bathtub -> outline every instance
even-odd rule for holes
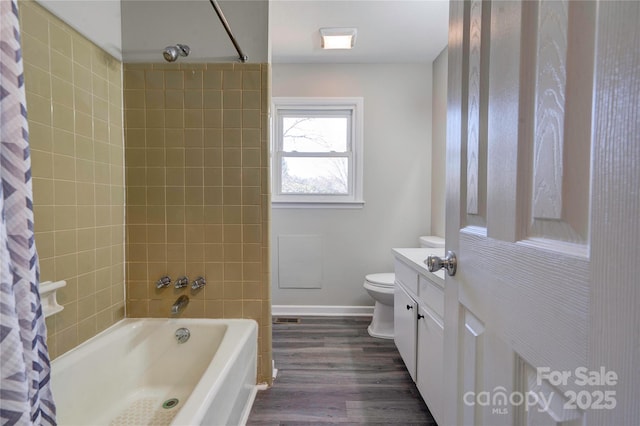
[[[256,392],[257,350],[257,323],[251,320],[185,319],[125,319],[56,359],[52,363],[51,385],[57,408],[58,425],[232,425],[243,424],[248,416]],[[189,328],[190,337],[185,343],[178,343],[174,333],[180,328]]]

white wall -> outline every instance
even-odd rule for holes
[[[431,179],[432,183],[431,202],[431,230],[434,235],[445,237],[445,196],[446,132],[447,104],[448,51],[446,47],[433,62],[433,106],[432,149],[432,170]]]
[[[121,15],[121,1],[111,0],[37,0],[42,6],[117,59],[122,61]]]
[[[316,305],[361,306],[372,305],[373,301],[362,287],[364,276],[369,273],[393,271],[391,247],[417,247],[419,235],[429,235],[431,187],[431,97],[432,73],[430,64],[272,64],[272,92],[274,97],[315,96],[362,96],[364,100],[364,209],[272,209],[272,301],[274,305]],[[322,263],[322,289],[279,289],[278,284],[278,259],[277,240],[279,235],[321,235],[323,239],[323,255],[317,261]]]

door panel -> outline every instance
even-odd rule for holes
[[[461,333],[460,361],[462,380],[462,387],[461,392],[464,404],[461,411],[462,418],[459,424],[467,426],[474,426],[481,423],[482,412],[479,405],[464,402],[473,400],[482,390],[482,367],[485,326],[469,311],[463,308],[460,313],[462,326]]]
[[[450,11],[447,165],[447,249],[457,252],[458,274],[446,278],[445,293],[445,424],[527,425],[546,424],[570,425],[603,424],[603,418],[617,418],[620,424],[639,424],[640,410],[629,403],[640,394],[639,373],[628,359],[638,360],[638,352],[623,343],[640,337],[628,324],[640,326],[640,316],[619,311],[629,299],[640,302],[640,291],[624,270],[638,270],[639,194],[628,188],[630,200],[614,199],[626,208],[619,219],[636,234],[621,242],[627,251],[615,250],[617,241],[607,241],[603,229],[618,227],[601,211],[612,211],[605,199],[616,188],[610,175],[615,169],[616,179],[640,187],[637,163],[621,161],[622,146],[635,160],[640,160],[637,106],[640,102],[640,63],[637,43],[640,5],[622,2],[604,3],[561,0],[488,1],[452,1]],[[600,369],[635,378],[634,383],[583,384],[577,374]],[[603,246],[623,257],[610,295],[602,274],[593,274],[608,264]],[[614,341],[634,355],[621,356],[612,350],[603,351],[597,341]],[[613,392],[612,404],[594,402],[606,391]],[[623,119],[637,132],[621,132]],[[619,25],[626,27],[630,40],[622,40]],[[629,84],[612,84],[602,73]],[[594,359],[611,360],[611,365],[594,364]],[[623,415],[616,410],[618,400],[625,407]],[[519,396],[539,399],[516,403]],[[630,390],[623,396],[616,393],[617,388]],[[620,109],[612,114],[611,101]],[[610,40],[627,47],[619,50]],[[602,121],[611,127],[593,125]],[[627,334],[611,339],[622,330]],[[622,7],[627,13],[612,12]],[[594,246],[601,255],[594,257]]]
[[[528,425],[579,426],[584,425],[584,411],[571,408],[573,402],[546,381],[539,382],[538,371],[519,357],[516,361],[516,391],[523,395],[531,394],[535,394],[538,399],[528,407],[519,406],[516,410],[516,418],[515,424]]]
[[[588,229],[591,122],[596,2],[577,3],[554,1],[531,1],[522,4],[522,23],[519,90],[520,102],[519,117],[519,164],[520,180],[517,185],[522,211],[519,238],[542,238],[586,245]],[[500,127],[493,128],[499,138]],[[527,56],[523,52],[536,52]]]
[[[567,43],[568,3],[560,1],[542,1],[532,4],[531,10],[537,6],[537,15],[530,12],[529,18],[534,20],[531,26],[537,30],[531,40],[535,43],[536,61],[535,79],[533,155],[533,186],[532,203],[533,217],[537,219],[554,219],[558,220],[562,218],[562,201],[563,153],[565,112]]]
[[[467,139],[466,192],[467,204],[466,208],[468,224],[478,226],[486,226],[486,166],[487,144],[486,122],[487,105],[488,45],[489,11],[490,3],[479,0],[471,0],[469,6],[469,51],[468,94],[466,102],[468,128],[465,133]]]

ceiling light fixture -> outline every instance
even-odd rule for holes
[[[354,47],[357,31],[355,28],[321,28],[320,33],[322,42],[320,46],[324,49],[351,49]]]

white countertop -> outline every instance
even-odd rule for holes
[[[392,248],[394,256],[402,260],[417,271],[419,273],[427,277],[442,287],[444,287],[445,281],[445,273],[442,269],[438,272],[432,273],[428,270],[427,266],[424,262],[429,255],[436,255],[441,257],[445,256],[445,248]]]

